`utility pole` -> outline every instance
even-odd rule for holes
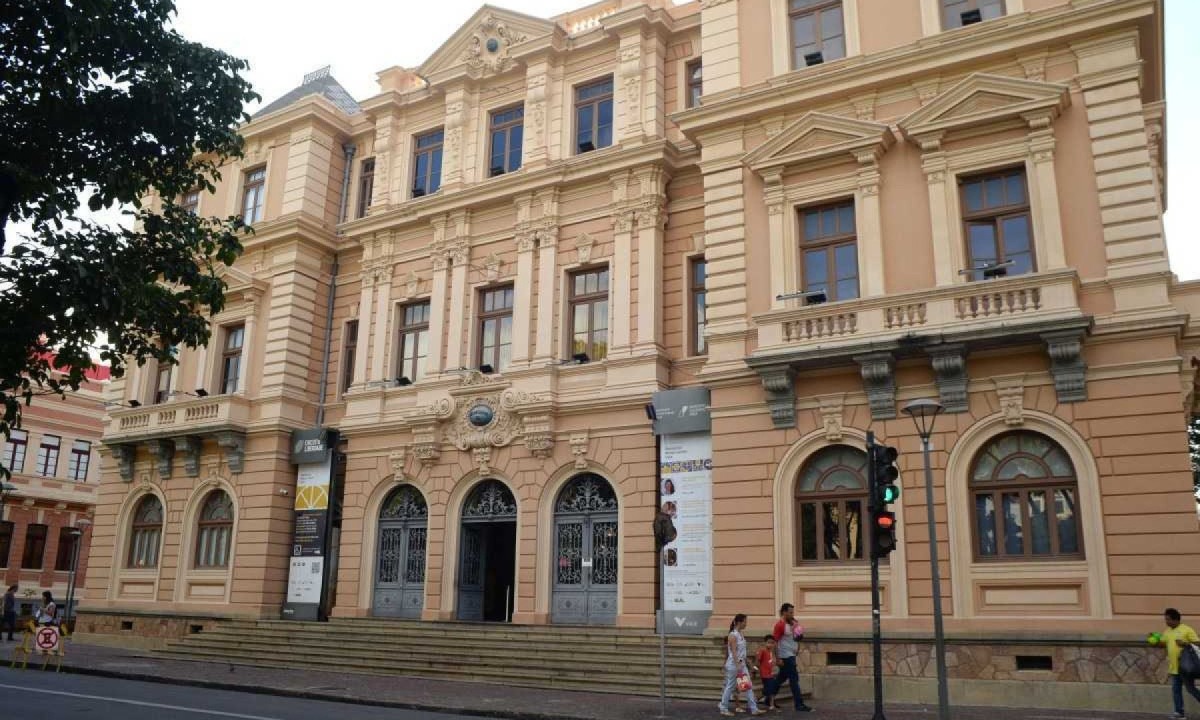
[[[868,509],[870,516],[869,536],[872,612],[872,644],[874,711],[873,720],[886,720],[883,707],[881,616],[881,606],[879,576],[879,560],[876,550],[877,543],[875,521],[879,508],[878,494],[876,488],[877,483],[874,459],[875,453],[875,440],[873,431],[868,431],[866,440],[868,459]]]

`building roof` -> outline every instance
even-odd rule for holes
[[[360,106],[343,86],[334,79],[330,72],[330,65],[305,75],[302,84],[260,109],[251,117],[255,119],[283,109],[310,95],[317,94],[322,95],[345,113],[351,115],[361,111]]]

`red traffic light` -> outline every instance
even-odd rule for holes
[[[883,530],[890,530],[894,529],[896,522],[894,514],[890,513],[886,513],[884,514],[880,514],[876,519],[877,528],[878,527]]]

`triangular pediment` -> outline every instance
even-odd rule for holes
[[[556,30],[557,25],[553,22],[485,4],[429,57],[418,69],[419,74],[434,81],[441,75],[450,75],[463,72],[475,77],[505,71],[512,66],[512,50],[523,43],[550,35]]]
[[[236,267],[224,265],[218,265],[214,270],[214,274],[225,282],[227,287],[227,294],[242,292],[260,293],[266,290],[269,285],[266,281],[256,278],[249,273]]]
[[[871,121],[849,118],[818,112],[809,112],[749,153],[743,159],[744,164],[759,173],[774,168],[799,168],[843,156],[851,160],[864,152],[881,152],[894,142],[893,134],[887,125]]]
[[[1045,116],[1052,120],[1069,104],[1069,89],[1067,85],[982,73],[975,73],[967,77],[900,121],[898,125],[907,136],[915,138],[934,133],[941,133],[970,128],[1013,119]]]

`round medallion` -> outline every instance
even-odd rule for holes
[[[492,53],[496,53],[499,49],[499,42],[497,38],[489,38],[486,42],[486,48],[488,52]]]
[[[490,406],[481,403],[474,406],[468,411],[467,417],[469,422],[476,427],[483,427],[489,424],[493,420],[494,412]]]

